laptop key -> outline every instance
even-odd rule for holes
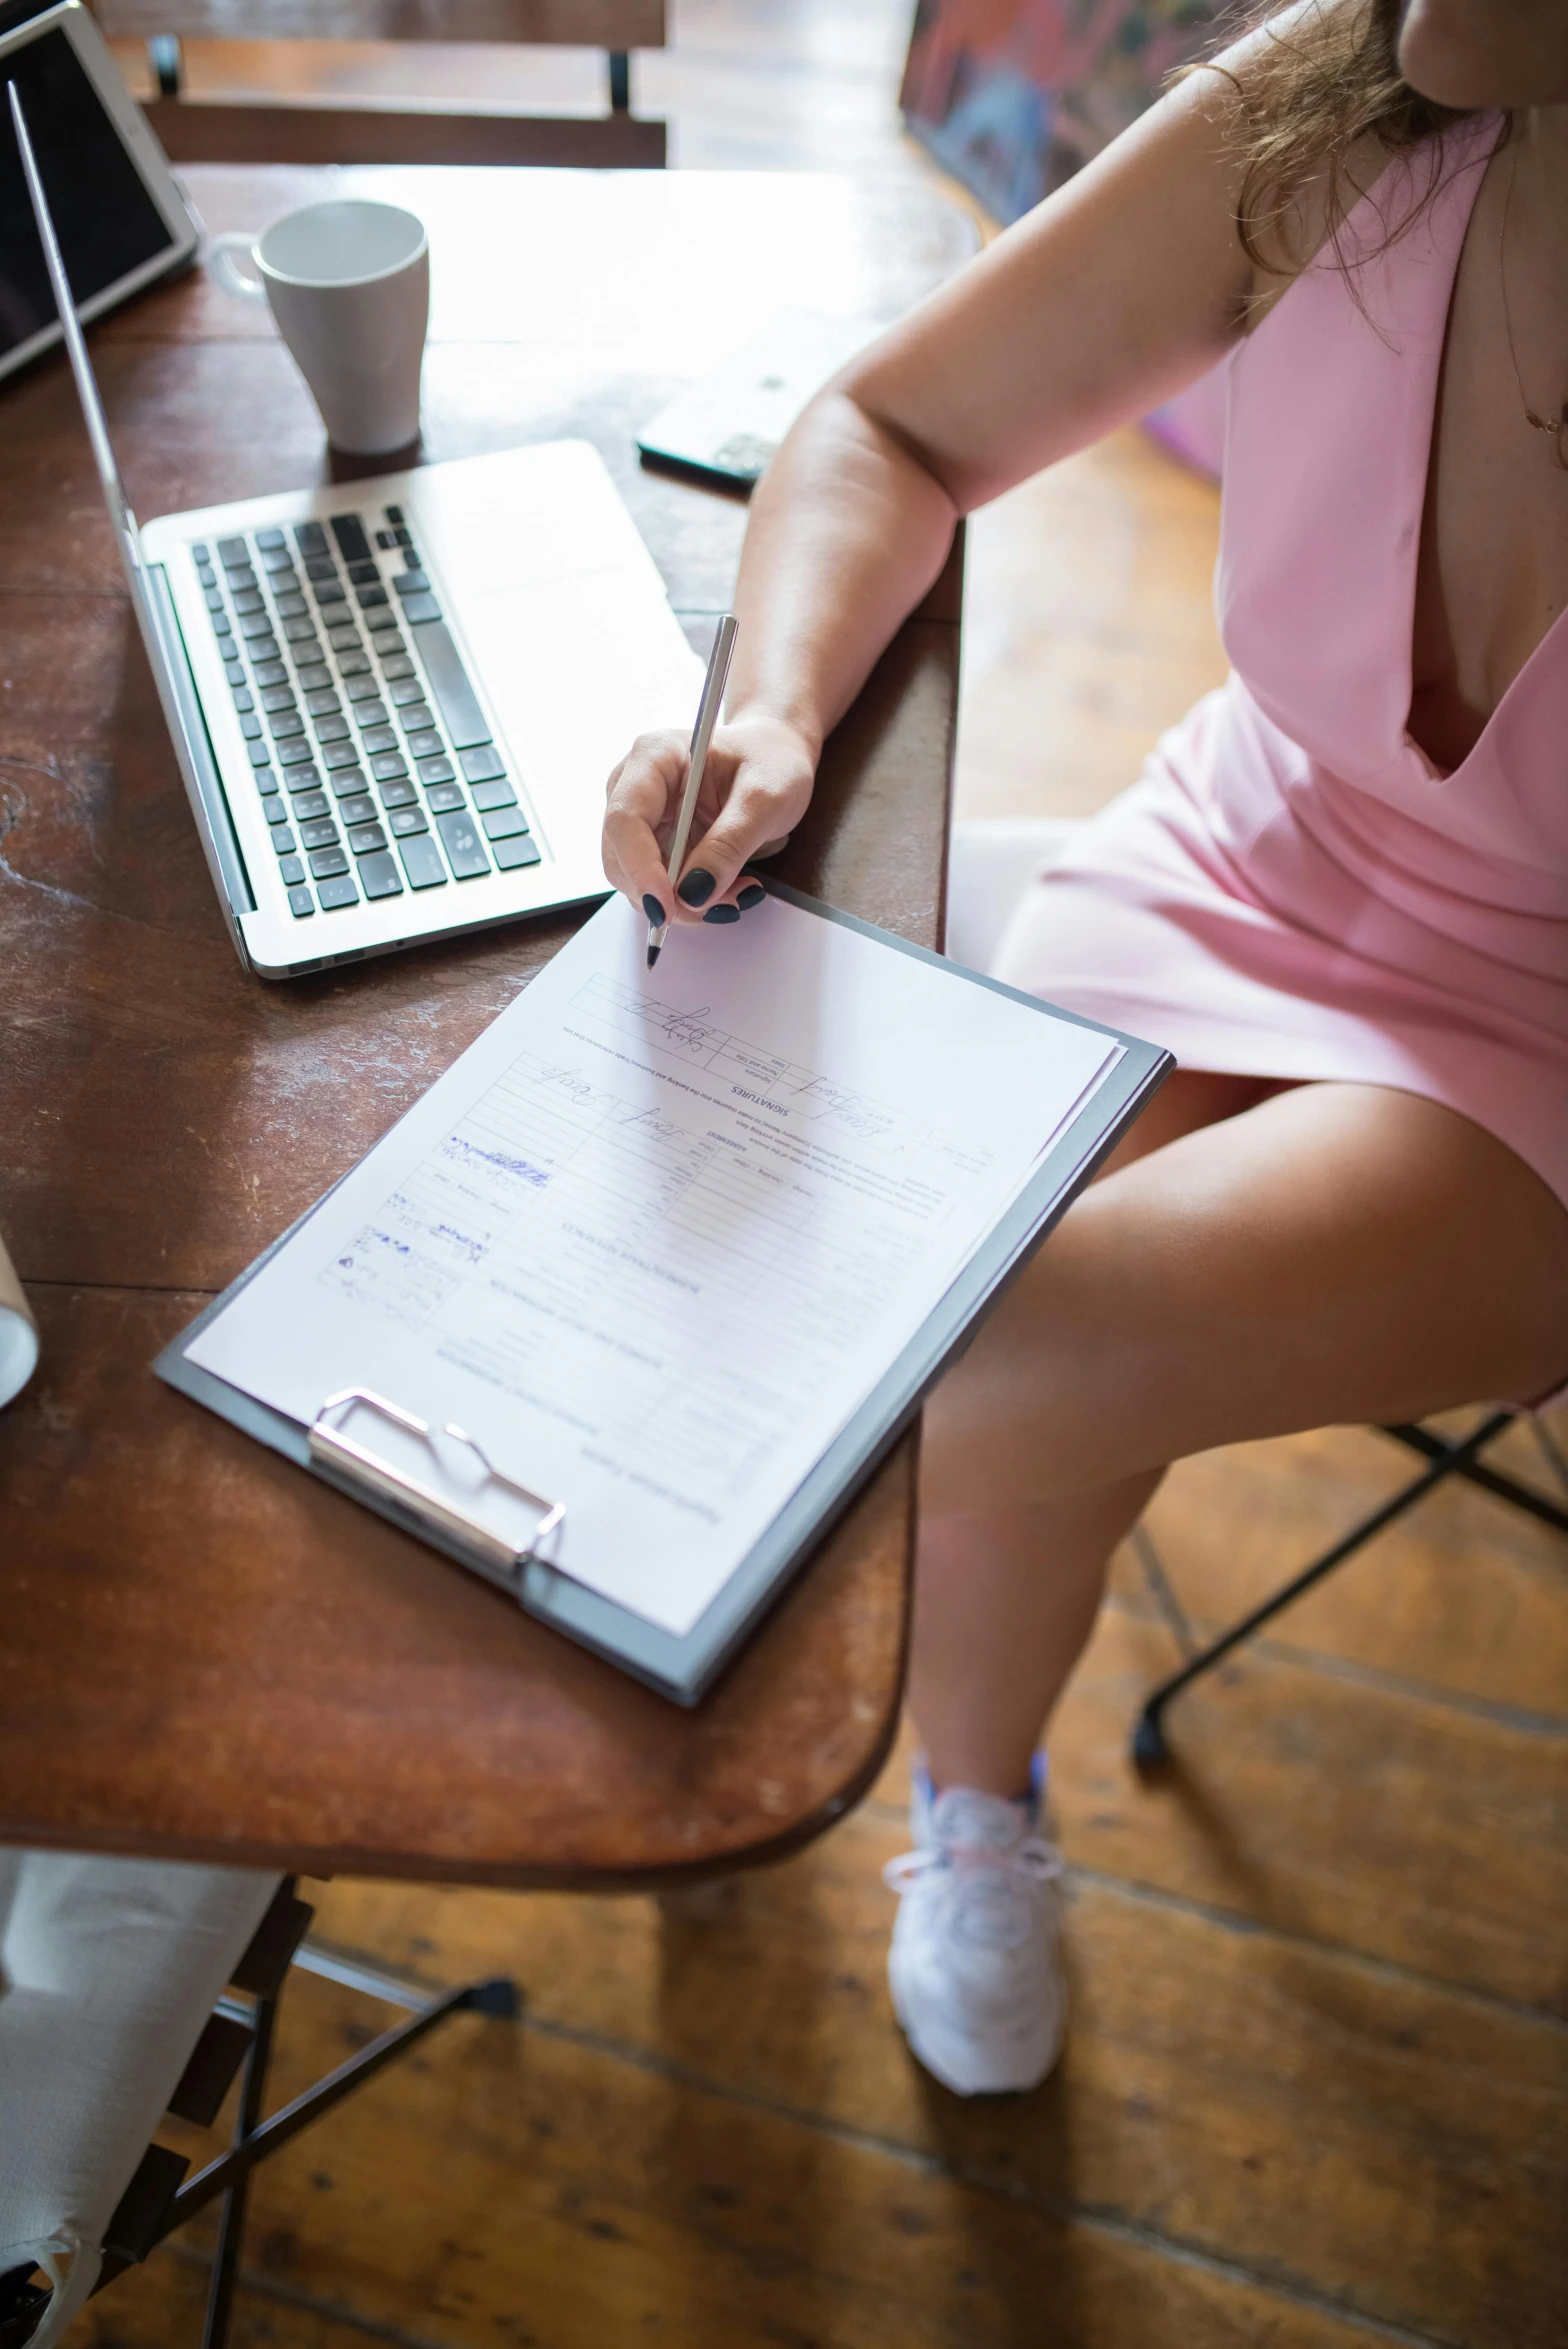
[[[307,694],[333,687],[334,682],[331,670],[319,656],[315,661],[301,662],[297,670],[300,691]]]
[[[302,738],[279,741],[274,747],[274,754],[279,764],[286,766],[294,766],[311,763],[314,756],[313,747],[307,739]]]
[[[303,735],[305,722],[297,707],[284,707],[269,712],[268,723],[275,738],[284,739]]]
[[[262,811],[265,819],[274,833],[287,827],[290,817],[290,810],[281,792],[275,792],[263,798]]]
[[[307,556],[305,566],[306,576],[313,583],[337,583],[340,577],[335,563],[330,556]]]
[[[225,672],[231,686],[238,687],[244,684],[246,672],[242,662],[235,658],[225,660]]]
[[[357,513],[345,513],[330,517],[330,528],[345,562],[363,561],[370,557],[371,552],[361,518]]]
[[[403,893],[403,882],[395,858],[383,847],[379,850],[363,855],[358,864],[358,878],[367,898],[373,900]]]
[[[379,822],[368,822],[354,826],[347,834],[348,844],[358,859],[371,852],[385,850],[387,842],[386,834]]]
[[[418,806],[417,796],[411,782],[404,778],[384,781],[379,786],[381,799],[387,810]]]
[[[492,744],[480,748],[460,751],[460,762],[464,775],[472,783],[504,778],[506,771],[504,763]]]
[[[294,858],[297,845],[293,831],[286,824],[275,827],[271,835],[273,848],[281,860],[288,861]]]
[[[471,686],[457,646],[444,622],[436,618],[419,628],[419,647],[431,686],[451,740],[458,749],[490,742],[491,732]]]
[[[308,886],[294,886],[288,890],[288,900],[292,914],[298,919],[313,914],[315,907],[312,893]]]
[[[422,698],[405,700],[398,703],[400,724],[410,733],[433,729],[435,725],[434,714]]]
[[[278,778],[273,768],[269,765],[254,771],[253,778],[259,794],[266,798],[278,794],[280,789]]]
[[[400,504],[388,504],[384,509],[385,517],[388,523],[401,527],[405,521],[404,511]]]
[[[307,614],[303,616],[292,616],[285,619],[282,624],[283,637],[293,647],[300,648],[295,654],[296,659],[304,657],[303,647],[309,646],[319,655],[319,644],[313,619]]]
[[[285,545],[285,533],[279,528],[271,527],[264,530],[259,530],[254,534],[257,547],[265,550],[279,548]]]
[[[433,782],[427,789],[427,800],[432,810],[439,813],[465,809],[465,801],[461,789],[451,782]]]
[[[370,762],[372,772],[380,782],[408,775],[407,765],[401,754],[395,751],[384,751],[372,756]]]
[[[475,807],[483,813],[506,808],[516,804],[516,796],[511,783],[503,778],[476,783],[472,786],[470,795]]]
[[[324,713],[316,716],[313,721],[315,734],[324,743],[341,743],[350,736],[348,720],[340,713]]]
[[[391,584],[398,595],[404,597],[428,591],[431,585],[427,574],[421,570],[409,569],[393,577]]]
[[[245,587],[232,577],[230,583],[233,593],[233,607],[237,614],[252,615],[266,610],[265,599],[258,587]]]
[[[350,766],[358,766],[358,746],[348,740],[328,743],[320,754],[322,765],[331,771]]]
[[[309,607],[306,598],[298,592],[275,593],[275,602],[278,615],[289,623],[294,623],[308,615]]]
[[[438,731],[431,727],[420,730],[411,730],[408,735],[407,746],[408,753],[419,761],[443,756],[444,745]]]
[[[293,689],[287,684],[264,686],[261,693],[262,707],[269,712],[295,709],[297,705]]]
[[[329,816],[302,823],[300,827],[300,839],[305,849],[322,849],[336,847],[339,843],[339,835],[335,821]]]
[[[348,577],[350,582],[358,587],[380,583],[379,567],[372,557],[365,560],[350,562],[348,566]]]
[[[375,633],[396,628],[397,615],[389,609],[368,609],[363,616],[363,624],[368,631]],[[397,640],[401,647],[402,638]]]
[[[294,535],[301,552],[308,556],[324,556],[330,553],[329,545],[323,525],[313,520],[296,526]]]
[[[318,606],[330,606],[347,603],[346,591],[340,583],[334,580],[317,582],[313,590]]]
[[[190,546],[190,552],[194,560],[199,563],[209,563],[211,558],[209,548],[204,542],[192,542]]]
[[[521,835],[529,829],[522,809],[515,806],[483,814],[481,818],[482,828],[487,839],[496,842]]]
[[[367,779],[359,765],[351,765],[330,775],[328,779],[335,795],[340,803],[354,796],[368,793]]]
[[[243,713],[239,718],[242,735],[248,740],[259,739],[262,733],[262,726],[260,717],[252,713]]]
[[[351,828],[376,821],[379,812],[369,791],[350,795],[339,802],[339,814],[342,821]]]
[[[413,680],[415,675],[414,664],[403,650],[394,651],[387,643],[380,648],[383,673],[387,679],[396,681]],[[425,688],[421,684],[416,688],[422,697]]]
[[[347,874],[349,868],[348,859],[341,847],[322,847],[312,851],[309,856],[309,866],[314,877],[319,880]]]
[[[217,552],[220,560],[227,566],[232,564],[249,562],[249,550],[246,540],[242,537],[228,537],[217,541]]]
[[[441,608],[433,594],[425,592],[407,595],[403,608],[403,615],[406,622],[414,627],[442,621]]]
[[[245,744],[251,765],[258,768],[270,765],[273,753],[265,742],[254,740]],[[280,750],[279,757],[283,755]]]
[[[394,533],[388,529],[378,529],[375,535],[375,544],[380,551],[389,551],[395,547],[397,543]]]
[[[280,876],[286,887],[293,887],[304,883],[306,876],[303,860],[296,854],[289,854],[280,858],[279,869]]]
[[[238,713],[247,714],[253,711],[255,706],[253,696],[247,688],[240,686],[234,689],[232,697]]]
[[[416,891],[446,883],[447,875],[436,841],[427,833],[399,841],[399,853],[411,887]]]
[[[387,723],[388,713],[384,704],[377,696],[355,699],[352,713],[356,724],[362,728],[384,728],[390,733]]]
[[[205,590],[205,598],[206,606],[210,613],[219,614],[225,611],[224,597],[215,587]]]
[[[388,698],[401,710],[407,708],[427,708],[424,683],[412,674],[412,663],[404,661],[403,673],[394,677],[392,663],[384,664],[386,675],[394,680],[387,687]]]
[[[541,853],[535,841],[525,832],[493,843],[492,851],[497,867],[503,871],[514,870],[541,862]]]
[[[270,616],[264,610],[241,613],[239,617],[238,634],[243,638],[249,640],[273,635],[273,623]]]
[[[353,703],[378,700],[380,691],[379,682],[371,672],[368,660],[363,656],[358,656],[357,671],[345,686],[346,697]],[[349,674],[346,662],[345,675]]]
[[[254,663],[254,675],[258,685],[269,686],[283,682],[289,674],[281,658],[258,659]],[[239,664],[235,661],[230,668],[238,668]]]
[[[326,815],[330,812],[331,803],[326,793],[317,788],[309,788],[293,795],[292,802],[293,813],[296,819],[305,820]]]
[[[428,831],[428,824],[424,815],[417,805],[399,807],[391,811],[388,818],[391,831],[395,837],[404,838]]]
[[[345,876],[321,880],[318,893],[323,910],[342,910],[358,902],[358,891],[352,878]]]
[[[383,753],[399,750],[398,737],[393,727],[384,722],[365,722],[356,711],[356,716],[364,726],[363,745],[367,753]]]
[[[318,717],[340,713],[341,707],[337,693],[331,686],[311,687],[305,691],[305,706],[313,716]]]
[[[455,771],[450,760],[443,756],[420,758],[417,763],[417,772],[422,783],[428,786],[444,786],[454,783]],[[455,804],[462,804],[460,794]]]
[[[490,870],[489,859],[467,812],[437,813],[436,822],[455,876],[459,880],[486,875]]]

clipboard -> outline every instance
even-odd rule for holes
[[[352,1388],[326,1399],[312,1424],[260,1403],[187,1358],[191,1344],[323,1202],[317,1201],[155,1359],[153,1370],[165,1383],[451,1559],[509,1592],[523,1610],[683,1707],[695,1706],[776,1602],[914,1419],[927,1393],[968,1344],[984,1315],[1015,1279],[1175,1065],[1171,1054],[974,972],[770,878],[767,889],[785,902],[1043,1013],[1115,1039],[1122,1053],[944,1295],[690,1629],[678,1637],[554,1567],[548,1545],[563,1513],[546,1497],[487,1467],[542,1512],[527,1549],[513,1551],[488,1527],[340,1430],[343,1408],[355,1402],[419,1437],[436,1433],[372,1387]],[[473,1439],[449,1425],[441,1433],[478,1451]]]

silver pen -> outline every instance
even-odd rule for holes
[[[722,617],[709,658],[692,737],[688,772],[667,860],[667,874],[673,884],[683,863],[712,735],[719,716],[738,627],[733,614]],[[647,968],[653,969],[667,934],[667,921],[648,925]]]

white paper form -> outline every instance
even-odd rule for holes
[[[457,1421],[509,1476],[566,1506],[550,1557],[564,1572],[677,1635],[687,1631],[918,1329],[1066,1122],[1121,1054],[1116,1040],[1007,998],[775,898],[726,927],[672,930],[655,972],[645,970],[646,924],[618,897],[595,916],[190,1345],[190,1360],[307,1424],[333,1391],[365,1385],[431,1422]],[[443,1450],[442,1463],[398,1457],[517,1541],[531,1530],[525,1512]],[[367,1418],[353,1432],[390,1457],[387,1430]]]

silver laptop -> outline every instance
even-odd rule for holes
[[[140,529],[127,505],[15,82],[8,103],[89,436],[187,794],[241,961],[261,977],[282,978],[605,894],[599,844],[606,776],[639,730],[689,725],[702,680],[651,560],[597,453],[585,443],[550,444],[163,517]]]

